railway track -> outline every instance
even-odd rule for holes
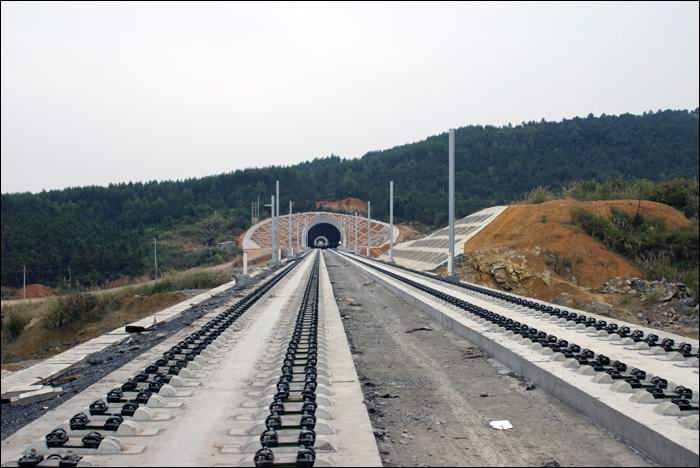
[[[256,467],[270,467],[282,465],[293,465],[309,468],[315,464],[316,454],[314,447],[316,439],[316,413],[319,407],[317,400],[319,348],[318,337],[319,287],[319,257],[317,254],[307,283],[289,343],[287,347],[273,399],[269,406],[269,414],[265,420],[265,429],[260,436],[261,447],[255,454],[254,460]]]
[[[256,466],[260,467],[377,466],[381,464],[349,347],[322,254],[317,249],[285,265],[258,286],[247,289],[243,296],[218,308],[2,441],[2,466]],[[379,280],[397,295],[413,302],[504,364],[570,405],[651,458],[667,465],[698,465],[698,342],[478,286],[346,253],[335,253]]]
[[[313,252],[289,264],[234,303],[214,311],[167,340],[22,429],[2,442],[2,466],[214,466],[318,466],[359,462],[369,466],[379,465],[379,458],[349,350],[337,334],[343,329],[319,252]],[[325,341],[330,335],[341,349],[329,352]],[[355,421],[354,427],[344,427]]]
[[[692,340],[584,313],[399,266],[346,253],[338,254],[380,277],[397,292],[418,301],[431,310],[436,319],[450,322],[455,330],[462,333],[487,351],[594,419],[601,425],[657,460],[697,466],[698,454],[698,343]]]

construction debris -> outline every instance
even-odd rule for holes
[[[12,406],[26,405],[48,400],[64,393],[61,387],[45,386],[37,390],[21,393],[10,400]]]
[[[409,334],[412,333],[419,331],[432,331],[433,329],[429,327],[416,327],[418,328],[413,328],[406,331],[404,332]]]
[[[492,421],[490,422],[490,426],[498,430],[503,430],[512,429],[513,427],[511,423],[507,420],[500,420],[496,421]]]

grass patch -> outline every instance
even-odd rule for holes
[[[680,210],[689,218],[698,218],[699,184],[697,179],[679,177],[664,181],[612,179],[601,181],[593,180],[573,182],[559,187],[552,188],[541,186],[536,187],[526,194],[523,199],[515,203],[537,204],[564,198],[571,198],[581,201],[608,200],[647,200],[666,204]]]
[[[166,273],[164,277],[154,282],[143,285],[133,286],[125,289],[123,293],[129,295],[149,295],[159,293],[191,289],[210,289],[221,285],[231,280],[231,276],[227,269],[217,271],[196,271],[173,273]]]
[[[216,287],[230,280],[230,274],[228,269],[208,271],[193,271],[174,273],[166,273],[161,280],[140,285],[129,286],[115,291],[83,291],[73,290],[40,304],[19,304],[6,307],[3,322],[3,331],[8,339],[13,339],[20,334],[25,325],[33,316],[41,316],[41,322],[46,330],[58,330],[74,324],[93,322],[100,322],[106,315],[122,310],[158,309],[159,302],[169,303],[169,293],[184,290],[209,289]]]

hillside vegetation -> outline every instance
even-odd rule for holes
[[[631,260],[643,270],[649,279],[662,279],[673,282],[681,282],[687,285],[694,297],[698,298],[698,264],[700,260],[698,253],[699,243],[698,218],[683,227],[669,225],[664,218],[642,214],[641,210],[633,212],[612,208],[609,216],[601,216],[579,207],[571,212],[572,221],[585,232],[616,252]]]
[[[414,143],[368,153],[361,158],[348,160],[333,156],[291,166],[248,169],[204,178],[175,181],[119,184],[104,187],[73,188],[37,193],[2,194],[2,285],[20,286],[22,265],[28,265],[28,282],[59,286],[71,271],[72,278],[84,284],[100,283],[122,275],[141,275],[152,271],[152,238],[163,240],[162,269],[218,261],[211,246],[222,240],[235,238],[249,224],[250,202],[259,193],[264,199],[272,192],[275,179],[281,180],[281,200],[294,199],[296,210],[313,210],[316,200],[352,197],[373,201],[373,216],[384,220],[388,214],[388,180],[395,180],[395,221],[414,221],[433,226],[446,223],[447,157],[447,134],[442,134]],[[554,189],[579,180],[630,179],[664,180],[680,176],[698,178],[698,109],[691,111],[669,111],[631,115],[576,118],[559,122],[532,122],[514,126],[468,126],[456,130],[457,212],[460,216],[484,207],[523,198],[534,188],[545,185]],[[202,248],[188,253],[184,246],[191,241]]]

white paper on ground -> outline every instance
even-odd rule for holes
[[[490,426],[498,430],[504,430],[513,428],[512,424],[507,420],[500,420],[498,421],[492,421],[490,422]]]

